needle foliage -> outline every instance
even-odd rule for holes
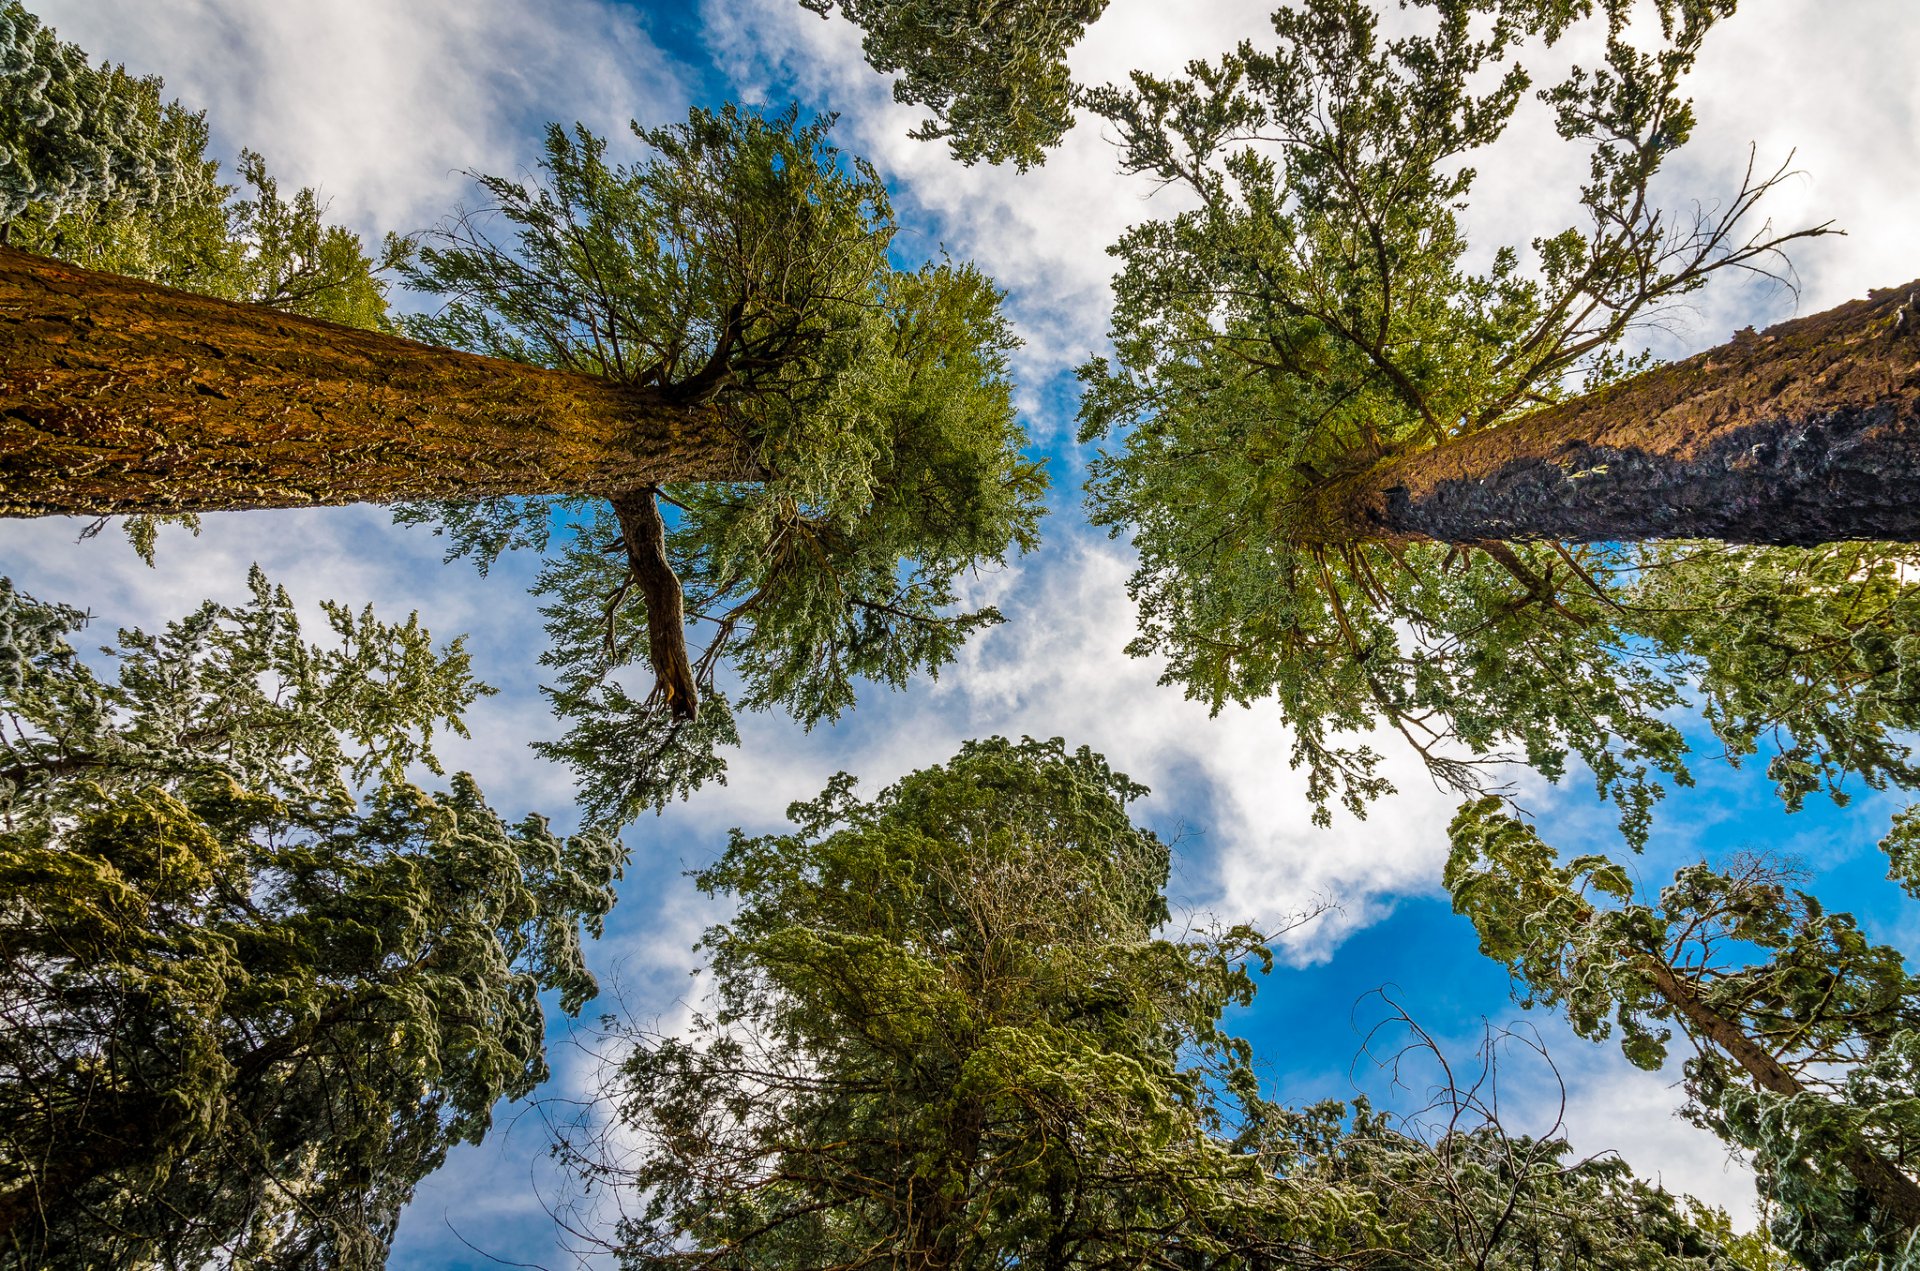
[[[545,1078],[543,993],[573,1013],[596,991],[580,951],[611,904],[622,851],[603,835],[557,836],[540,816],[505,822],[463,773],[433,793],[407,780],[417,766],[438,774],[430,743],[480,691],[458,642],[436,650],[424,628],[328,605],[328,640],[307,643],[288,597],[255,572],[242,605],[206,604],[154,635],[131,629],[90,661],[71,643],[84,615],[0,585],[0,1103],[0,1263],[34,1268],[247,1266],[377,1269],[414,1185],[457,1143],[479,1140],[499,1099],[524,1095]]]
[[[965,575],[1035,545],[1045,481],[1043,467],[1022,457],[1006,359],[1016,343],[999,309],[1001,293],[974,267],[948,261],[899,268],[889,256],[895,228],[885,187],[871,167],[829,144],[830,116],[803,121],[794,109],[767,118],[731,107],[693,111],[685,124],[633,129],[646,157],[630,165],[610,161],[604,138],[552,126],[534,178],[478,177],[490,205],[425,238],[406,272],[410,285],[449,298],[438,312],[408,324],[422,338],[495,356],[594,374],[719,408],[757,455],[763,479],[647,491],[663,507],[665,553],[685,603],[699,716],[687,719],[655,685],[633,685],[628,668],[645,667],[660,614],[635,579],[614,506],[591,500],[529,500],[405,509],[400,519],[433,523],[483,566],[509,547],[551,548],[538,584],[552,639],[550,695],[569,732],[541,749],[578,770],[592,815],[619,823],[723,773],[720,747],[737,741],[733,710],[781,709],[809,727],[851,707],[860,680],[896,686],[945,665],[968,635],[1000,619],[991,608],[966,609],[960,590]]]

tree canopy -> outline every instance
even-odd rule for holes
[[[1255,1204],[1264,1185],[1253,1163],[1211,1136],[1214,1086],[1250,1088],[1247,1048],[1218,1029],[1222,1010],[1252,994],[1249,964],[1267,960],[1254,933],[1240,928],[1214,938],[1164,939],[1167,845],[1129,822],[1125,806],[1144,791],[1083,748],[995,739],[969,743],[947,764],[913,773],[866,802],[843,773],[817,798],[791,807],[794,832],[757,838],[736,833],[718,862],[694,876],[702,890],[738,899],[738,915],[704,936],[714,1004],[682,1037],[636,1032],[610,1092],[611,1114],[645,1144],[636,1160],[609,1159],[583,1144],[577,1158],[590,1179],[615,1186],[633,1205],[617,1243],[630,1266],[1172,1266],[1209,1248],[1206,1230],[1236,1204]]]
[[[457,1143],[482,1137],[498,1099],[522,1096],[545,1078],[543,993],[574,1013],[597,991],[582,961],[581,938],[598,933],[624,853],[608,836],[557,836],[539,815],[504,822],[464,773],[433,794],[406,779],[416,766],[439,772],[430,744],[481,691],[458,640],[437,650],[417,619],[390,625],[363,611],[328,605],[329,641],[307,643],[288,597],[255,571],[243,605],[206,604],[155,634],[122,630],[100,678],[70,642],[84,615],[0,586],[0,1013],[0,1261],[33,1267],[162,1266],[379,1267],[412,1187]]]
[[[712,992],[685,1028],[665,1034],[626,1023],[613,1036],[623,1051],[595,1107],[563,1149],[590,1189],[615,1197],[624,1216],[607,1246],[631,1267],[1256,1268],[1629,1266],[1689,1271],[1724,1265],[1723,1219],[1636,1179],[1618,1159],[1572,1160],[1566,1143],[1511,1135],[1484,1092],[1447,1083],[1451,1112],[1431,1127],[1333,1103],[1294,1112],[1263,1097],[1250,1046],[1222,1029],[1222,1013],[1247,1004],[1271,957],[1253,929],[1168,930],[1166,843],[1131,823],[1127,805],[1145,792],[1084,748],[998,738],[967,743],[949,763],[912,773],[868,802],[845,774],[789,811],[793,832],[752,838],[736,831],[717,862],[693,875],[703,891],[738,902],[737,914],[702,938]]]
[[[1622,863],[1594,853],[1564,861],[1526,825],[1491,798],[1465,806],[1452,825],[1453,850],[1445,878],[1457,910],[1472,918],[1485,953],[1508,966],[1531,1004],[1560,1006],[1578,1035],[1601,1041],[1617,1031],[1627,1059],[1645,1068],[1662,1066],[1677,1028],[1693,1045],[1684,1067],[1689,1117],[1751,1155],[1777,1243],[1808,1267],[1870,1266],[1870,1256],[1909,1254],[1920,1238],[1920,1186],[1909,1166],[1919,1129],[1913,1092],[1920,1087],[1920,985],[1896,948],[1871,944],[1850,914],[1828,910],[1780,860],[1742,856],[1717,869],[1705,863],[1683,867],[1653,896],[1642,896]]]
[[[829,144],[830,117],[762,116],[729,107],[693,111],[684,125],[633,129],[649,156],[635,165],[610,163],[603,138],[551,126],[536,179],[478,178],[491,212],[460,217],[424,240],[404,272],[411,286],[449,299],[437,313],[408,322],[409,332],[441,344],[659,389],[673,401],[713,403],[751,447],[763,479],[638,491],[624,500],[526,500],[404,508],[401,519],[433,523],[483,566],[511,546],[554,547],[537,589],[548,601],[554,706],[571,731],[544,750],[580,771],[590,812],[620,822],[724,771],[716,747],[736,741],[733,708],[782,708],[810,727],[851,707],[858,678],[893,685],[946,664],[968,634],[999,619],[991,608],[955,612],[965,573],[1035,544],[1045,478],[1041,465],[1022,458],[1005,359],[1015,342],[999,309],[1000,292],[972,266],[944,261],[904,270],[888,259],[895,227],[886,190],[871,167]],[[651,666],[654,684],[639,692],[618,677],[632,663]],[[680,643],[683,624],[703,634],[693,655]],[[731,694],[719,677],[730,666],[740,686]],[[494,238],[492,216],[512,235]]]

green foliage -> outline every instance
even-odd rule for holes
[[[1576,1033],[1598,1041],[1618,1030],[1625,1056],[1644,1069],[1663,1065],[1676,1026],[1690,1035],[1696,1049],[1683,1068],[1691,1118],[1752,1155],[1762,1195],[1775,1210],[1773,1239],[1809,1267],[1836,1266],[1858,1251],[1899,1252],[1913,1235],[1913,1223],[1887,1211],[1858,1165],[1861,1150],[1895,1163],[1909,1159],[1920,1142],[1920,984],[1895,948],[1870,944],[1850,914],[1828,912],[1815,897],[1789,886],[1792,874],[1761,859],[1742,859],[1719,871],[1700,864],[1682,868],[1652,902],[1638,899],[1625,869],[1599,855],[1565,862],[1526,825],[1488,798],[1464,807],[1452,825],[1453,849],[1445,879],[1456,909],[1472,918],[1485,953],[1508,966],[1532,1003],[1562,1006]]]
[[[737,898],[737,916],[705,934],[715,1009],[678,1038],[633,1031],[610,1097],[618,1134],[637,1133],[638,1154],[618,1160],[576,1143],[576,1164],[637,1206],[620,1227],[619,1251],[625,1266],[1174,1266],[1219,1251],[1208,1230],[1246,1225],[1273,1185],[1218,1137],[1223,1101],[1252,1092],[1248,1049],[1219,1029],[1220,1012],[1251,997],[1249,962],[1268,958],[1251,930],[1176,940],[1154,935],[1166,918],[1167,845],[1129,823],[1126,805],[1144,791],[1083,748],[996,739],[969,743],[948,764],[914,773],[867,802],[843,773],[816,799],[791,807],[792,834],[733,837],[721,860],[694,876],[704,892]]]
[[[830,117],[802,123],[794,110],[766,119],[729,106],[670,127],[634,129],[649,155],[634,166],[609,163],[603,138],[550,127],[538,179],[476,178],[513,241],[496,242],[478,216],[464,217],[424,240],[405,271],[410,285],[449,298],[438,314],[409,321],[412,335],[477,352],[597,375],[715,406],[753,447],[765,479],[665,489],[668,552],[698,644],[693,668],[704,710],[699,720],[678,719],[660,693],[629,692],[617,676],[648,657],[649,615],[608,508],[578,499],[402,509],[400,520],[433,523],[483,566],[505,549],[559,544],[540,580],[558,680],[550,692],[572,731],[543,750],[580,771],[592,815],[622,822],[724,771],[714,747],[734,741],[732,709],[783,709],[810,727],[850,707],[858,678],[898,686],[918,671],[937,672],[970,633],[999,619],[992,609],[955,613],[964,573],[1034,545],[1045,474],[1020,456],[1006,363],[1015,342],[999,309],[1001,294],[973,267],[945,262],[902,271],[887,260],[894,227],[885,189],[871,168],[827,143]],[[715,685],[725,666],[739,679],[735,702]]]
[[[1455,548],[1357,541],[1334,526],[1339,483],[1395,457],[1494,428],[1633,368],[1621,345],[1633,323],[1729,267],[1760,269],[1794,236],[1743,235],[1740,223],[1778,175],[1750,183],[1713,215],[1676,223],[1650,200],[1651,183],[1694,124],[1679,82],[1726,3],[1664,3],[1651,49],[1629,42],[1630,0],[1559,4],[1479,0],[1419,0],[1416,33],[1387,39],[1368,0],[1311,0],[1274,13],[1274,49],[1246,45],[1175,80],[1145,76],[1088,98],[1120,131],[1124,166],[1185,188],[1192,210],[1132,228],[1117,246],[1115,355],[1084,366],[1083,436],[1122,438],[1095,462],[1088,490],[1094,521],[1131,534],[1142,560],[1130,586],[1142,618],[1133,653],[1166,659],[1169,679],[1212,706],[1274,698],[1296,730],[1295,755],[1322,810],[1336,797],[1356,813],[1386,788],[1373,751],[1340,735],[1392,726],[1452,788],[1478,793],[1477,766],[1493,758],[1520,758],[1553,779],[1578,757],[1637,843],[1664,782],[1689,780],[1672,711],[1705,668],[1715,721],[1736,748],[1820,720],[1832,735],[1783,740],[1782,773],[1803,760],[1838,771],[1891,772],[1883,723],[1845,711],[1829,682],[1811,709],[1791,708],[1754,679],[1773,656],[1757,632],[1757,609],[1797,610],[1812,638],[1819,588],[1886,590],[1895,575],[1875,562],[1868,581],[1810,575],[1763,553],[1696,553],[1686,571],[1691,585],[1751,594],[1745,626],[1695,602],[1672,607],[1658,577],[1678,550],[1520,542]],[[1468,244],[1459,214],[1475,190],[1475,159],[1502,136],[1530,87],[1520,53],[1595,15],[1606,21],[1605,61],[1539,93],[1565,141],[1589,153],[1589,180],[1575,194],[1584,222],[1517,245]],[[1819,670],[1824,652],[1806,647],[1798,672]]]
[[[56,39],[14,0],[0,7],[0,118],[11,131],[0,132],[0,220],[8,244],[94,269],[362,327],[386,325],[385,285],[376,277],[400,248],[391,241],[381,263],[369,259],[357,234],[324,223],[325,206],[311,188],[283,200],[260,155],[242,150],[239,168],[244,194],[220,180],[218,161],[207,158],[208,130],[205,115],[164,99],[159,77],[135,78],[116,66],[88,67],[84,51]]]
[[[1258,1146],[1274,1170],[1302,1195],[1318,1198],[1285,1265],[1311,1268],[1365,1266],[1391,1271],[1466,1268],[1482,1271],[1536,1271],[1540,1268],[1635,1268],[1647,1271],[1727,1271],[1748,1265],[1730,1256],[1726,1216],[1639,1180],[1619,1157],[1574,1158],[1566,1141],[1510,1135],[1470,1094],[1449,1086],[1436,1131],[1425,1135],[1356,1099],[1352,1108],[1333,1101],[1295,1111],[1270,1108],[1259,1129]]]
[[[132,77],[119,68],[90,66],[82,49],[59,40],[16,0],[0,4],[0,237],[11,233],[11,224],[32,207],[50,208],[55,214],[78,205],[107,203],[130,208],[165,202],[175,193],[175,182],[192,176],[176,167],[176,152],[164,130],[155,128],[159,81]]]
[[[919,140],[948,139],[952,154],[963,163],[1012,161],[1021,172],[1044,161],[1044,150],[1058,143],[1070,125],[1076,92],[1065,62],[1066,53],[1105,8],[1108,0],[800,0],[803,6],[826,17],[836,8],[865,32],[863,47],[868,62],[880,72],[901,75],[893,90],[896,101],[925,107],[934,114],[910,135]]]
[[[399,626],[329,605],[327,644],[303,641],[290,600],[255,571],[245,605],[206,605],[154,635],[126,630],[104,655],[117,674],[98,679],[68,641],[83,615],[0,588],[0,895],[0,1139],[0,1260],[31,1267],[166,1266],[381,1267],[401,1206],[453,1143],[480,1139],[497,1099],[523,1095],[544,1078],[542,991],[573,1013],[596,991],[581,959],[581,933],[597,934],[622,857],[603,835],[555,836],[540,816],[504,823],[464,773],[435,795],[406,782],[416,764],[437,772],[430,742],[481,691],[457,642],[437,651],[414,618]]]

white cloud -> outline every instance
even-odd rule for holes
[[[34,0],[33,10],[95,57],[124,62],[135,73],[162,75],[169,94],[207,112],[219,155],[229,159],[241,145],[261,151],[284,185],[313,185],[332,198],[331,215],[368,235],[425,228],[449,212],[467,188],[462,170],[514,172],[533,157],[532,129],[545,122],[583,120],[602,133],[623,131],[628,120],[684,113],[688,90],[675,66],[649,39],[637,10],[603,0],[463,0],[459,3],[385,3],[380,0],[257,3],[246,0]]]

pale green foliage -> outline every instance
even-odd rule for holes
[[[33,207],[46,208],[57,214],[79,205],[107,203],[130,208],[166,202],[182,173],[175,164],[176,152],[164,130],[155,127],[159,81],[132,77],[119,68],[90,66],[82,49],[59,40],[16,0],[0,4],[0,235],[11,233],[11,223]]]
[[[1880,1212],[1848,1171],[1846,1152],[1866,1147],[1888,1162],[1910,1159],[1920,1139],[1920,985],[1895,948],[1870,944],[1850,914],[1828,912],[1814,896],[1791,888],[1792,874],[1763,860],[1743,859],[1720,871],[1701,864],[1682,868],[1651,902],[1639,899],[1627,870],[1603,856],[1587,855],[1563,863],[1535,832],[1490,798],[1467,806],[1454,821],[1446,882],[1456,909],[1472,918],[1484,952],[1507,966],[1525,990],[1527,1003],[1561,1006],[1577,1034],[1599,1041],[1618,1030],[1623,1052],[1649,1070],[1664,1063],[1676,1025],[1696,1043],[1684,1070],[1690,1117],[1751,1154],[1763,1196],[1775,1209],[1773,1238],[1807,1266],[1834,1266],[1858,1251],[1897,1253],[1913,1234]],[[1767,1089],[1723,1038],[1702,1030],[1710,1015],[1783,1070],[1800,1090]],[[1672,974],[1679,988],[1662,986],[1661,973]]]
[[[764,480],[666,489],[669,557],[684,589],[703,717],[679,722],[657,696],[631,694],[616,676],[647,657],[647,616],[607,508],[577,499],[403,509],[401,520],[435,522],[484,566],[503,549],[560,544],[543,574],[557,709],[573,731],[544,750],[579,769],[593,815],[621,822],[724,771],[714,747],[734,740],[731,705],[715,678],[731,666],[743,709],[782,708],[810,727],[850,707],[859,678],[897,686],[919,671],[936,672],[973,630],[999,620],[991,609],[954,612],[963,574],[1034,545],[1045,474],[1021,455],[1005,360],[1015,343],[999,310],[1000,293],[972,266],[943,263],[902,271],[887,260],[894,227],[885,190],[871,168],[827,143],[830,118],[801,123],[793,110],[769,119],[731,108],[692,112],[686,124],[634,131],[649,155],[633,166],[609,163],[602,138],[551,127],[537,179],[476,178],[513,240],[499,243],[473,215],[424,240],[406,273],[411,285],[449,298],[438,314],[408,323],[413,335],[487,354],[593,374],[715,406],[754,448]]]
[[[1058,143],[1070,125],[1076,92],[1065,62],[1067,52],[1105,8],[1108,0],[800,0],[803,6],[825,16],[837,10],[863,29],[865,58],[877,71],[902,75],[892,90],[896,101],[926,107],[933,115],[910,135],[919,140],[948,139],[953,155],[963,163],[1012,161],[1022,171],[1044,162],[1044,150]]]
[[[98,679],[67,640],[83,616],[0,587],[0,895],[0,1165],[0,1258],[20,1267],[381,1267],[401,1206],[454,1142],[479,1140],[499,1098],[522,1096],[544,1078],[542,991],[573,1013],[596,991],[579,946],[609,907],[622,852],[605,836],[558,837],[539,816],[503,823],[464,773],[433,795],[404,779],[415,764],[435,770],[430,743],[480,691],[458,642],[437,651],[415,619],[398,626],[330,605],[327,643],[303,641],[289,599],[255,572],[246,604],[204,606],[155,635],[126,630],[104,655],[115,675]]]
[[[816,799],[791,807],[792,834],[733,837],[721,860],[694,876],[704,892],[738,899],[738,915],[705,935],[715,1006],[683,1038],[628,1032],[633,1049],[610,1091],[611,1113],[643,1146],[636,1157],[612,1158],[576,1142],[577,1164],[637,1207],[622,1225],[618,1248],[626,1266],[822,1267],[872,1265],[1113,1267],[1186,1265],[1220,1250],[1209,1231],[1247,1227],[1275,1193],[1252,1159],[1217,1139],[1223,1097],[1252,1092],[1247,1048],[1218,1029],[1221,1010],[1250,998],[1249,962],[1267,959],[1252,931],[1171,940],[1154,934],[1166,917],[1167,845],[1129,822],[1125,806],[1144,791],[1083,748],[996,739],[969,743],[947,765],[918,771],[866,802],[843,773]]]
[[[1095,462],[1088,495],[1095,521],[1131,534],[1142,560],[1131,584],[1143,628],[1131,651],[1166,659],[1169,678],[1212,706],[1275,698],[1291,723],[1317,805],[1338,798],[1356,812],[1385,788],[1371,750],[1339,735],[1388,725],[1402,733],[1447,785],[1475,793],[1478,763],[1516,757],[1554,778],[1577,756],[1638,841],[1663,774],[1685,782],[1684,745],[1670,712],[1704,661],[1726,686],[1762,657],[1737,629],[1702,635],[1713,613],[1646,614],[1634,591],[1653,561],[1629,545],[1493,544],[1453,550],[1329,539],[1325,500],[1337,481],[1389,458],[1490,428],[1628,370],[1621,343],[1635,321],[1729,267],[1762,268],[1788,238],[1738,228],[1773,177],[1750,183],[1713,215],[1675,222],[1650,201],[1649,185],[1694,124],[1679,82],[1726,3],[1659,3],[1651,50],[1629,42],[1630,0],[1564,4],[1419,0],[1417,33],[1386,39],[1369,0],[1314,0],[1274,13],[1275,48],[1242,47],[1175,80],[1136,75],[1130,89],[1096,91],[1089,102],[1119,128],[1125,167],[1186,188],[1194,209],[1132,228],[1117,246],[1115,356],[1084,366],[1083,436],[1124,439]],[[1607,22],[1605,63],[1541,92],[1563,138],[1591,155],[1590,178],[1575,194],[1585,224],[1543,231],[1527,248],[1466,242],[1459,210],[1473,194],[1476,156],[1503,135],[1530,83],[1515,58],[1585,17]],[[1746,553],[1704,557],[1691,576],[1730,571],[1720,588],[1738,588]],[[1789,606],[1806,582],[1771,564],[1757,568]],[[1763,714],[1715,721],[1740,736],[1769,733]],[[1842,770],[1858,755],[1850,742],[1829,750]],[[1754,704],[1732,692],[1729,712]]]

